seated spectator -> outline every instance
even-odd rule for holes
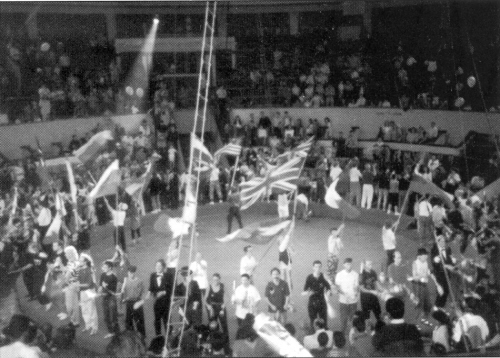
[[[459,346],[459,350],[464,350],[464,336],[468,337],[469,348],[476,349],[484,345],[490,333],[487,323],[482,317],[471,312],[469,305],[465,304],[463,308],[463,311],[459,309],[456,310],[457,319],[454,324],[452,337],[454,342]],[[474,334],[474,331],[478,331],[478,335]]]
[[[328,357],[346,357],[348,356],[348,352],[346,348],[345,349],[346,341],[346,340],[343,332],[339,331],[335,331],[333,335],[334,345],[328,354]]]
[[[434,329],[432,333],[432,340],[433,346],[439,344],[444,348],[444,353],[450,352],[450,342],[451,338],[452,328],[451,320],[445,312],[441,310],[437,310],[431,315],[438,323]]]
[[[361,316],[355,317],[353,320],[353,326],[352,333],[350,336],[350,340],[349,357],[369,357],[374,356],[375,350],[371,342],[372,338],[366,327],[366,322],[363,317],[361,312]]]
[[[311,354],[315,357],[325,357],[329,356],[330,347],[327,347],[328,343],[330,340],[326,332],[322,332],[317,335],[317,340],[318,348],[312,349],[310,349]]]
[[[373,345],[377,353],[386,356],[420,356],[424,354],[423,343],[420,332],[414,324],[409,324],[404,322],[405,304],[400,298],[389,298],[386,303],[386,310],[390,318],[389,323],[376,332],[372,340]]]
[[[313,327],[315,331],[314,334],[304,337],[303,343],[305,348],[309,350],[318,349],[323,348],[319,344],[318,337],[321,333],[325,333],[328,339],[324,346],[326,348],[331,348],[333,344],[333,332],[325,329],[326,326],[324,320],[318,317],[313,323]]]
[[[431,126],[430,127],[427,131],[427,139],[430,141],[437,139],[439,133],[439,129],[436,124],[435,122],[431,122]]]
[[[233,344],[233,356],[238,357],[266,357],[273,356],[274,353],[263,339],[259,337],[251,325],[247,324],[243,324],[237,331],[237,338]]]

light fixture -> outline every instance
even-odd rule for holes
[[[155,25],[159,24],[160,20],[159,21],[159,16],[157,15],[156,14],[153,20],[153,22]]]

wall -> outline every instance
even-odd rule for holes
[[[95,128],[98,123],[105,127],[109,117],[90,117],[75,119],[57,120],[46,122],[29,123],[16,125],[8,125],[0,127],[0,152],[10,159],[14,159],[22,157],[22,150],[20,146],[29,144],[32,148],[36,148],[36,138],[38,138],[43,151],[49,155],[56,149],[51,145],[54,142],[62,142],[66,148],[72,135],[76,134],[80,137],[84,136],[87,132]],[[135,115],[115,116],[110,118],[114,123],[119,124],[124,127],[126,131],[137,131],[140,123],[145,116],[139,114]]]
[[[28,145],[36,149],[36,138],[38,138],[43,151],[49,158],[56,148],[52,146],[52,142],[62,142],[66,149],[73,134],[77,134],[80,137],[84,136],[87,132],[93,130],[98,123],[105,127],[109,117],[115,123],[125,128],[127,132],[136,132],[145,114],[130,115],[106,117],[94,117],[74,119],[58,120],[47,122],[42,122],[0,126],[0,152],[10,159],[14,159],[21,158],[23,154],[20,146]],[[188,133],[192,131],[194,112],[193,110],[179,110],[174,113],[174,117],[178,126],[179,133]],[[208,112],[205,131],[216,131],[216,126],[212,115]],[[201,122],[197,127],[197,132],[201,131]]]
[[[301,118],[304,125],[309,118],[318,119],[321,125],[325,117],[330,117],[335,131],[343,131],[345,135],[352,126],[359,126],[361,131],[360,139],[372,139],[376,137],[380,126],[387,120],[391,120],[403,127],[422,126],[427,129],[432,121],[436,122],[439,128],[447,130],[450,135],[451,144],[457,145],[469,131],[476,131],[482,133],[491,133],[500,134],[500,114],[496,113],[462,112],[426,110],[413,110],[405,112],[398,109],[360,108],[337,108],[280,108],[232,109],[231,118],[238,115],[242,118],[243,122],[248,121],[250,113],[254,113],[256,120],[258,121],[260,111],[264,111],[267,115],[272,116],[277,111],[283,112],[288,111],[292,118]]]

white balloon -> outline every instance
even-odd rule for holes
[[[463,106],[465,102],[464,98],[460,97],[455,100],[455,105],[458,109],[459,108]]]
[[[137,88],[136,91],[136,95],[140,98],[142,98],[144,95],[144,90],[141,88]]]
[[[474,87],[476,83],[476,80],[474,76],[469,76],[467,80],[467,83],[470,88]]]
[[[134,93],[134,91],[132,87],[131,86],[127,86],[125,90],[128,95],[132,96]]]
[[[40,49],[41,47],[41,51],[45,52],[49,51],[50,47],[50,44],[46,42],[44,42],[43,44],[42,42]]]

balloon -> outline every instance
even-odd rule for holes
[[[131,86],[127,86],[125,90],[128,95],[131,96],[134,94],[134,91],[132,87]]]
[[[49,51],[50,47],[50,44],[46,42],[45,42],[41,44],[41,48],[40,46],[41,51],[45,52]]]
[[[471,180],[471,189],[475,191],[482,189],[485,185],[485,179],[479,176],[474,176]]]
[[[138,88],[137,87],[136,92],[137,97],[142,98],[144,95],[144,90],[142,88]]]
[[[474,87],[476,83],[476,80],[474,76],[469,76],[467,80],[467,83],[470,88]]]
[[[359,73],[357,71],[353,71],[351,75],[352,80],[353,79],[355,79],[359,78]]]
[[[464,98],[460,97],[455,100],[455,105],[458,109],[459,108],[463,106],[465,102]]]

